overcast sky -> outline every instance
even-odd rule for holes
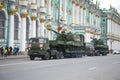
[[[103,8],[109,9],[110,8],[110,4],[118,10],[119,13],[120,11],[120,0],[97,0],[100,1],[100,6],[103,10]],[[92,0],[95,2],[96,2],[96,0]]]

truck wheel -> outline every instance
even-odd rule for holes
[[[96,52],[95,55],[96,56],[100,56],[100,52]]]
[[[48,52],[44,55],[43,55],[42,59],[44,60],[48,60],[50,56]]]
[[[59,56],[57,52],[53,57],[55,59],[59,59]]]
[[[34,60],[36,58],[34,56],[30,56],[30,60]]]
[[[106,53],[102,53],[102,56],[106,56],[107,54]]]
[[[64,58],[63,53],[64,52],[59,52],[59,58],[62,59]]]

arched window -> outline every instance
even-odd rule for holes
[[[29,37],[29,28],[30,24],[28,16],[26,19],[26,41],[28,41]]]
[[[18,40],[18,36],[19,26],[19,22],[18,15],[15,15],[14,18],[14,40]]]
[[[4,11],[0,11],[0,39],[5,39],[5,34],[6,30],[5,23],[5,15]]]

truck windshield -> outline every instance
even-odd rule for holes
[[[29,43],[46,43],[46,40],[44,39],[31,39],[30,38]]]

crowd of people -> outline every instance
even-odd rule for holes
[[[15,46],[14,48],[6,46],[7,47],[4,47],[0,45],[0,55],[3,57],[5,57],[13,55],[18,55],[19,53],[19,48]]]

